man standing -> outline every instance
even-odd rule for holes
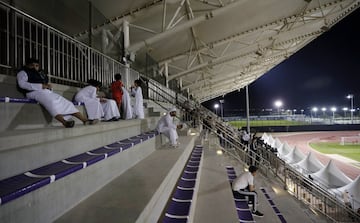
[[[141,89],[142,81],[139,79],[138,79],[134,81],[134,86],[131,87],[131,94],[134,98],[135,96],[135,104],[133,108],[134,118],[139,119],[144,119],[144,113],[143,102],[142,87]]]
[[[115,80],[111,85],[112,98],[115,100],[118,106],[119,111],[121,111],[121,107],[123,94],[123,89],[122,91],[123,84],[121,80],[121,75],[118,73],[114,75]]]
[[[182,128],[182,125],[176,125],[173,120],[174,117],[176,117],[176,110],[177,109],[173,108],[169,110],[169,112],[160,119],[157,125],[157,131],[165,135],[170,140],[171,146],[176,147],[178,143],[177,144],[178,135],[176,130]]]
[[[52,87],[47,76],[39,71],[40,69],[40,65],[38,60],[34,58],[30,58],[26,60],[26,64],[23,68],[17,75],[17,81],[18,85],[21,89],[22,93],[26,94],[26,97],[37,101],[57,120],[62,123],[64,127],[68,128],[72,128],[75,124],[74,120],[65,120],[63,115],[71,115],[81,120],[85,124],[87,120],[75,107],[74,104],[60,95],[53,92]]]
[[[263,217],[263,213],[259,212],[256,207],[258,200],[257,194],[255,191],[254,180],[254,176],[255,176],[258,169],[256,166],[250,166],[248,171],[241,174],[233,181],[232,186],[233,191],[235,191],[242,195],[247,196],[249,197],[249,201],[253,202],[252,203],[252,214],[259,217]]]

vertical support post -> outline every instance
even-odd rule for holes
[[[11,66],[12,67],[17,67],[18,64],[16,63],[17,59],[17,28],[16,17],[15,13],[13,9],[9,9],[11,10],[8,12],[7,29],[7,65]],[[9,3],[12,6],[14,6],[14,1],[10,0]]]
[[[353,120],[353,116],[354,108],[353,106],[354,102],[353,104],[354,100],[354,95],[351,95],[351,124],[354,124]]]
[[[166,87],[169,88],[168,72],[168,62],[165,62],[164,66],[164,70],[165,82]]]
[[[162,26],[162,31],[164,32],[166,28],[166,13],[167,7],[166,9],[167,1],[168,0],[164,0],[163,3],[163,11]]]
[[[245,88],[246,90],[246,109],[247,125],[247,133],[250,134],[250,126],[249,111],[249,97],[248,86],[247,84]]]
[[[123,58],[120,59],[125,63],[125,85],[127,88],[133,83],[130,83],[130,66],[127,61],[126,55],[128,54],[128,49],[130,45],[129,30],[129,24],[127,20],[124,20],[122,26],[123,24],[123,41],[124,51]]]
[[[107,52],[106,48],[107,38],[107,31],[104,29],[102,29],[101,34],[101,39],[102,53],[106,54]]]
[[[88,1],[89,5],[88,6],[88,12],[89,18],[88,22],[89,20],[88,25],[88,43],[89,47],[92,47],[92,2],[90,1]]]

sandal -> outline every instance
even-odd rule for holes
[[[66,121],[64,125],[66,129],[67,128],[70,128],[74,127],[75,123],[75,121],[73,120],[68,120],[70,121]]]

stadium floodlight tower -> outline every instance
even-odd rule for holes
[[[335,113],[337,109],[336,107],[331,107],[331,109],[333,117],[332,120],[333,118],[333,123],[335,118]]]
[[[224,109],[223,105],[224,103],[224,99],[220,99],[222,100],[219,100],[220,104],[220,110],[222,119],[224,115],[223,112],[224,114]]]
[[[353,106],[354,102],[354,95],[352,94],[350,94],[345,98],[350,99],[351,105],[351,109],[350,107],[351,111],[350,109],[351,117],[351,124],[353,124],[353,114],[354,110]]]
[[[345,106],[342,110],[344,111],[344,118],[346,118],[346,113],[348,110],[347,106],[346,108]]]
[[[314,113],[315,114],[314,117],[316,117],[316,112],[317,114],[318,108],[317,107],[313,107],[312,110]]]
[[[274,103],[274,104],[278,111],[279,116],[280,114],[280,109],[283,105],[283,102],[280,100],[276,100]]]
[[[218,114],[217,111],[218,107],[219,109],[219,104],[217,102],[214,106],[216,115]]]
[[[327,109],[328,108],[324,107],[321,109],[323,113],[323,116],[325,116],[325,113]]]

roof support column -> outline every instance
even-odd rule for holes
[[[124,20],[122,26],[123,24],[123,48],[122,57],[121,59],[124,63],[126,67],[125,72],[125,85],[127,88],[133,83],[129,83],[130,77],[130,66],[127,60],[128,49],[130,44],[129,29],[129,22],[126,20]]]
[[[179,85],[180,89],[181,89],[183,85],[183,81],[182,78],[179,78]]]
[[[249,93],[248,86],[247,84],[245,88],[246,92],[246,112],[247,128],[247,133],[250,134],[250,121],[249,106]]]
[[[168,71],[168,64],[167,61],[164,65],[164,72],[166,83],[166,87],[169,88],[169,81],[168,76],[169,78]]]

